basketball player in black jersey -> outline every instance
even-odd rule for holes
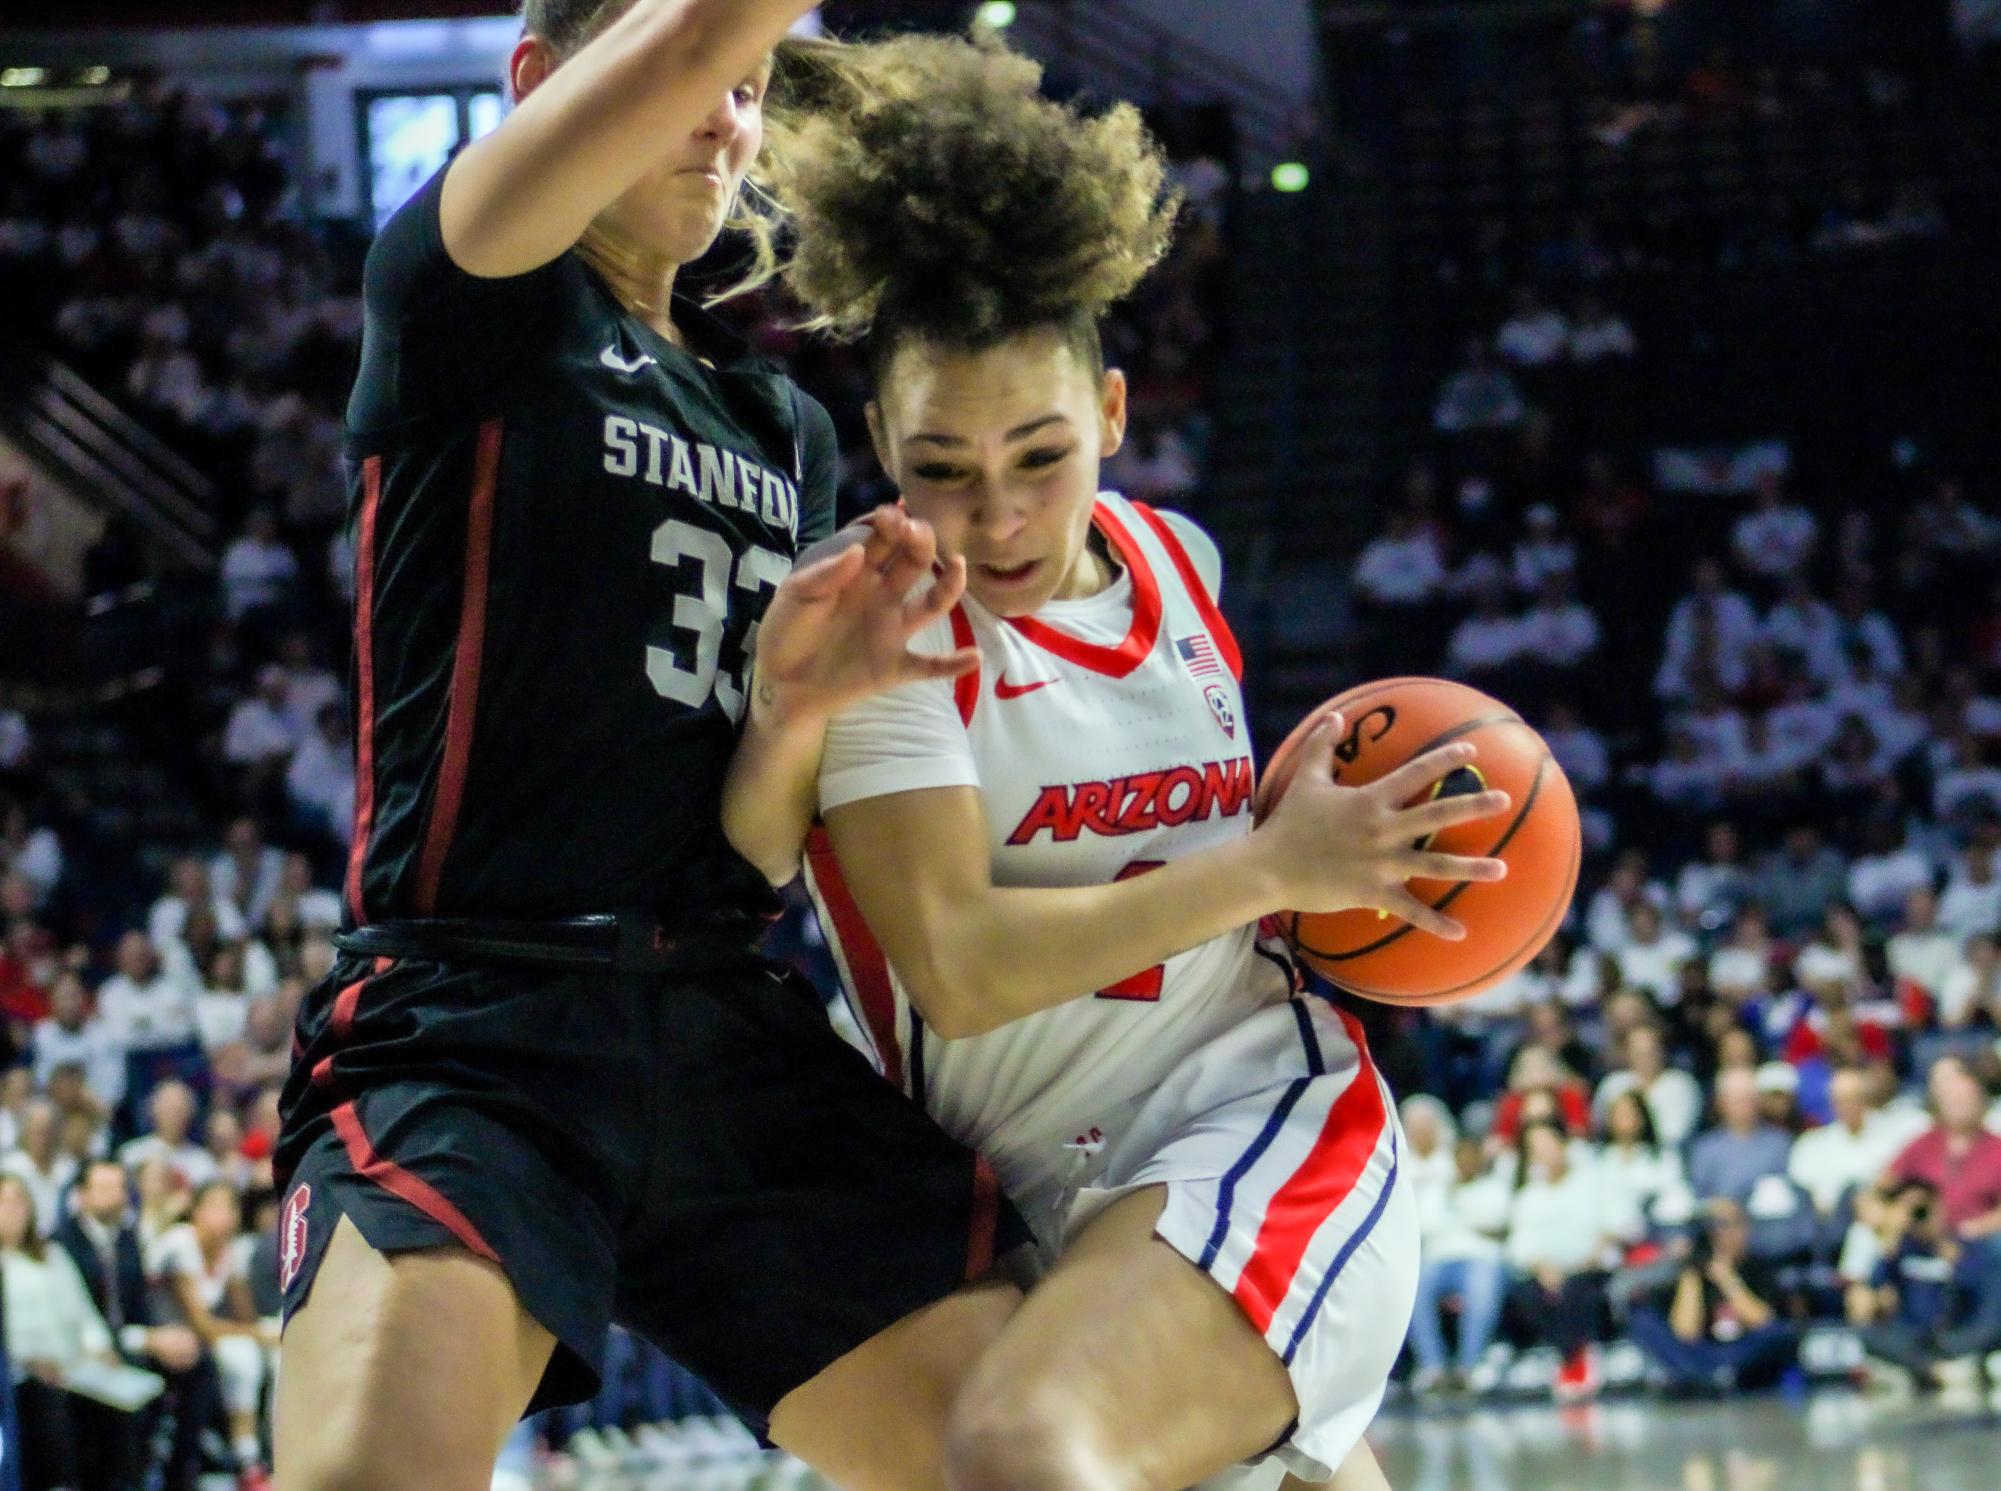
[[[830,532],[835,450],[826,413],[672,290],[675,272],[713,241],[759,148],[770,53],[807,0],[529,0],[510,79],[521,106],[396,213],[369,256],[363,360],[348,415],[357,578],[353,637],[358,799],[339,964],[303,1007],[277,1162],[286,1184],[280,1267],[288,1320],[275,1414],[278,1484],[290,1491],[484,1488],[507,1429],[525,1409],[588,1397],[608,1324],[622,1320],[706,1378],[741,1414],[854,1491],[938,1484],[940,1407],[922,1389],[992,1338],[1017,1296],[979,1279],[1022,1232],[986,1173],[831,1033],[814,993],[750,952],[794,841],[730,849],[718,824],[722,785],[809,804],[823,718],[870,690],[961,669],[969,659],[911,657],[905,641],[958,596],[962,565],[906,604],[935,557],[927,531],[887,509],[842,552],[794,570],[798,550]]]

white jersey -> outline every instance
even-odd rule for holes
[[[1247,926],[986,1034],[946,1042],[928,1032],[858,910],[823,831],[808,851],[808,879],[855,1014],[883,1071],[991,1165],[1050,1257],[1108,1203],[1141,1186],[1167,1191],[1156,1233],[1229,1292],[1289,1371],[1300,1408],[1297,1425],[1274,1459],[1311,1480],[1331,1476],[1374,1415],[1408,1323],[1417,1270],[1416,1206],[1398,1177],[1399,1134],[1389,1093],[1369,1061],[1359,1024],[1324,1000],[1298,996],[1290,963]],[[1099,596],[1048,604],[1030,618],[998,619],[969,599],[916,644],[923,650],[978,647],[977,673],[898,689],[847,711],[830,725],[819,787],[823,809],[918,789],[969,785],[982,793],[997,886],[1099,885],[1248,834],[1255,777],[1239,685],[1240,653],[1216,605],[1219,566],[1213,545],[1188,520],[1103,494],[1094,521],[1124,569]]]
[[[1105,494],[1095,520],[1125,572],[1098,596],[1048,604],[1032,618],[999,619],[969,599],[913,648],[937,652],[977,644],[981,667],[957,681],[912,684],[848,711],[830,728],[821,778],[822,810],[871,797],[942,786],[975,786],[985,799],[994,884],[1012,886],[1100,885],[1248,834],[1255,774],[1238,679],[1239,651],[1214,602],[1218,566],[1214,545],[1191,522]],[[1242,1019],[1247,1009],[1290,997],[1288,971],[1257,956],[1252,926],[1209,941],[1112,986],[973,1038],[945,1042],[929,1034],[849,897],[823,841],[808,858],[809,882],[848,990],[883,1071],[915,1096],[948,1132],[979,1149],[1038,1230],[1119,1123],[1185,1056]]]

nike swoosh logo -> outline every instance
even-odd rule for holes
[[[996,682],[995,694],[998,699],[1009,700],[1021,697],[1061,681],[1060,679],[1043,679],[1019,685],[1010,685],[1003,676]]]
[[[657,359],[648,354],[642,354],[636,359],[629,361],[621,357],[614,347],[607,347],[601,352],[600,361],[607,368],[628,375],[636,372],[648,365],[657,363]]]

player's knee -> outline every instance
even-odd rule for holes
[[[947,1491],[1121,1491],[1122,1484],[1086,1417],[1056,1391],[980,1391],[975,1388],[963,1393],[948,1422],[945,1450]]]

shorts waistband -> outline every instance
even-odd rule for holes
[[[755,964],[761,924],[742,919],[673,928],[647,912],[612,912],[542,920],[467,918],[429,918],[376,922],[338,932],[332,939],[335,947],[352,955],[456,963],[599,969],[603,971],[656,974],[696,974]]]

